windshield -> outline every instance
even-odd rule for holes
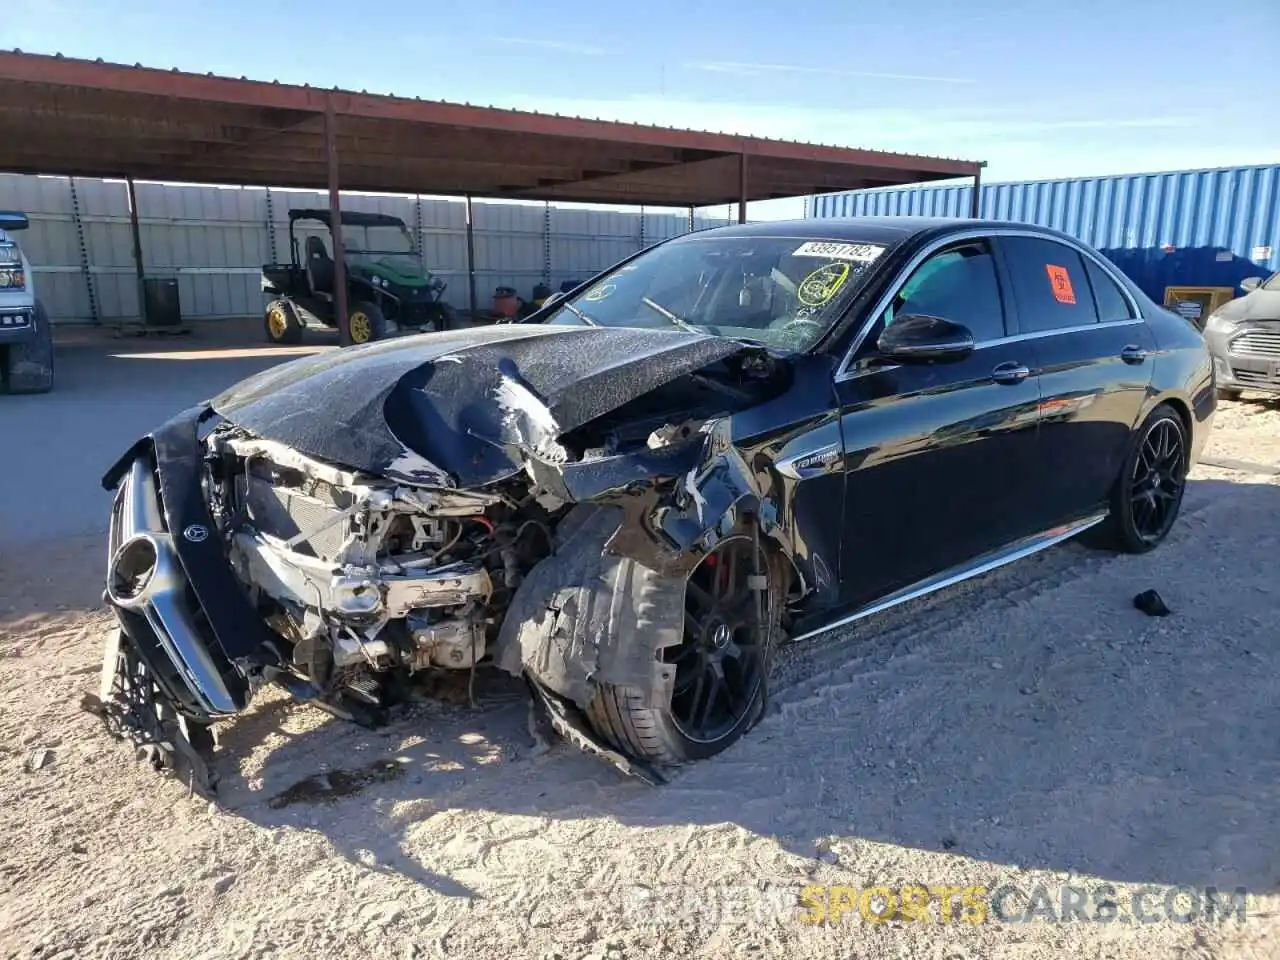
[[[372,226],[343,224],[343,245],[348,251],[362,253],[399,254],[412,254],[414,250],[412,239],[406,227],[399,226],[379,225]]]
[[[1280,272],[1275,273],[1262,284],[1261,283],[1261,288],[1269,291],[1280,291]]]
[[[816,343],[837,320],[885,248],[877,244],[770,237],[711,236],[686,238],[660,245],[606,275],[581,294],[565,301],[545,322],[559,324],[691,329],[716,335],[755,341],[784,351],[801,352]]]
[[[417,276],[421,271],[421,263],[414,246],[412,236],[406,227],[399,225],[359,225],[343,224],[344,248],[350,261],[384,268],[408,276]]]

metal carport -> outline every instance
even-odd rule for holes
[[[0,171],[126,179],[137,236],[133,179],[327,189],[335,222],[340,208],[339,189],[465,197],[470,231],[472,197],[637,205],[702,206],[738,202],[740,221],[750,201],[971,176],[979,180],[982,163],[568,117],[443,102],[188,73],[12,51],[0,55]],[[334,231],[335,293],[342,341],[349,342],[341,227]],[[140,277],[141,250],[134,251]]]

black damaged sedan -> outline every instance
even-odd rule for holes
[[[106,596],[121,624],[107,646],[99,708],[115,729],[149,749],[157,763],[186,763],[205,780],[213,722],[243,711],[260,685],[273,682],[342,716],[376,725],[417,673],[494,667],[526,679],[536,706],[569,739],[643,775],[721,751],[759,719],[776,648],[992,569],[1085,531],[1120,551],[1146,552],[1167,537],[1216,408],[1212,364],[1198,331],[1155,304],[1096,252],[1063,234],[1017,224],[888,218],[757,224],[692,233],[643,251],[519,323],[410,337],[298,360],[273,368],[174,418],[134,445],[103,479],[114,490]]]

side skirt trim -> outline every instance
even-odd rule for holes
[[[848,615],[789,639],[788,644],[798,642],[884,611],[896,606],[957,584],[1034,554],[1073,537],[1105,520],[1108,513],[1104,512],[1016,541],[1008,546],[981,556],[971,563],[955,567],[895,592]]]

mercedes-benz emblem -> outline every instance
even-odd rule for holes
[[[209,535],[209,531],[207,527],[199,524],[193,524],[186,527],[183,531],[184,538],[190,542],[195,543],[199,543],[205,541]]]

